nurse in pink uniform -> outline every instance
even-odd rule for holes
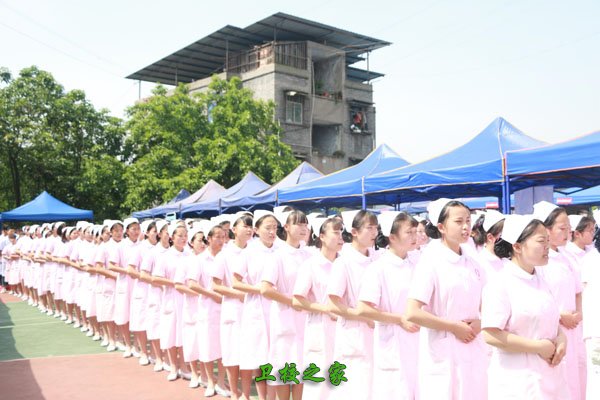
[[[264,298],[260,293],[261,282],[263,271],[266,265],[274,262],[275,241],[278,224],[274,214],[263,210],[257,210],[254,214],[254,225],[258,240],[253,240],[242,253],[247,262],[234,266],[233,277],[233,288],[246,293],[243,306],[240,331],[240,368],[242,391],[242,400],[250,399],[250,393],[253,374],[260,377],[260,366],[269,363],[268,354],[268,342],[270,301]],[[260,400],[264,400],[268,397],[265,381],[256,382],[257,392]]]
[[[116,326],[114,322],[114,308],[116,281],[117,274],[109,269],[109,254],[116,252],[119,244],[122,240],[123,236],[123,222],[116,220],[106,222],[111,237],[99,251],[96,260],[96,269],[98,273],[104,276],[102,283],[102,296],[98,310],[98,321],[105,324],[105,328],[108,344],[107,351],[116,351]]]
[[[156,228],[159,240],[152,250],[143,255],[140,268],[140,280],[148,284],[148,288],[146,314],[145,318],[146,324],[146,333],[149,343],[150,341],[151,354],[155,362],[153,370],[160,373],[164,368],[168,361],[163,356],[160,346],[160,313],[162,302],[163,290],[162,285],[152,283],[152,274],[157,262],[170,248],[170,239],[168,231],[168,223],[163,220],[156,221]]]
[[[333,262],[337,259],[344,243],[342,238],[343,224],[338,218],[313,218],[310,224],[317,237],[316,246],[318,252],[310,257],[299,269],[293,292],[293,306],[307,311],[304,333],[303,350],[303,367],[308,367],[311,363],[321,368],[328,367],[333,363],[333,351],[335,343],[335,329],[337,316],[329,311],[328,300],[326,290],[333,266]],[[303,397],[307,399],[328,399],[332,386],[327,382],[318,383],[309,381],[304,381]],[[327,373],[323,370],[322,375]]]
[[[387,212],[379,215],[382,235],[388,239],[389,248],[367,271],[361,288],[357,310],[359,315],[375,320],[374,341],[374,363],[372,394],[372,399],[394,399],[413,400],[418,398],[417,381],[419,326],[407,321],[404,315],[408,293],[414,271],[414,265],[408,257],[408,253],[416,247],[416,235],[417,221],[405,213]]]
[[[288,213],[284,213],[282,217],[284,242],[275,251],[275,263],[267,265],[264,269],[262,275],[261,294],[271,301],[269,343],[269,363],[273,365],[273,370],[277,371],[285,367],[286,363],[296,365],[297,370],[304,370],[302,359],[304,332],[306,313],[292,308],[293,291],[297,275],[301,265],[312,255],[300,242],[307,239],[308,219],[302,211],[296,210]],[[303,384],[284,384],[279,381],[270,381],[266,384],[275,386],[277,397],[283,399],[289,399],[291,391],[292,399],[301,399]]]
[[[163,256],[158,259],[152,272],[152,283],[163,286],[163,294],[160,313],[160,348],[166,351],[169,360],[170,370],[167,380],[174,381],[187,370],[182,351],[181,322],[181,315],[183,303],[183,296],[175,290],[174,278],[177,266],[186,261],[188,255],[186,251],[187,241],[187,230],[184,226],[172,225],[168,228],[173,245]]]
[[[340,256],[334,261],[326,292],[329,299],[330,311],[338,315],[335,335],[334,360],[346,365],[345,374],[347,381],[342,383],[331,391],[330,398],[335,399],[371,399],[373,364],[373,332],[374,324],[372,320],[358,316],[356,308],[358,304],[358,298],[365,275],[375,258],[373,247],[378,233],[378,221],[373,213],[362,210],[357,212],[351,211],[342,213],[345,228],[352,236],[352,244],[342,249]],[[322,368],[328,369],[329,365]]]
[[[105,323],[102,319],[103,289],[105,277],[102,273],[104,272],[104,261],[106,253],[105,250],[107,243],[110,239],[110,230],[106,223],[109,221],[105,221],[99,228],[99,235],[97,241],[97,246],[93,262],[95,272],[97,276],[97,280],[94,292],[96,304],[96,318],[98,323],[100,334],[99,336],[94,336],[93,341],[102,338],[101,346],[108,346],[109,340],[108,341],[109,335],[106,321]]]
[[[148,283],[140,279],[140,269],[143,258],[146,254],[150,253],[157,243],[157,238],[156,223],[150,219],[140,223],[141,235],[145,239],[138,244],[132,252],[127,262],[128,266],[128,273],[133,280],[133,284],[130,307],[129,324],[129,329],[134,335],[140,354],[139,365],[144,366],[149,364],[147,345],[146,325],[147,309]]]
[[[502,238],[496,245],[497,255],[503,258],[503,267],[486,286],[483,292],[482,313],[482,323],[483,335],[487,343],[494,347],[488,372],[488,400],[520,399],[563,400],[570,400],[570,393],[566,384],[565,363],[560,363],[565,355],[566,339],[559,323],[559,310],[551,292],[540,271],[547,267],[549,246],[548,234],[543,224],[531,216],[510,215],[506,217]]]
[[[565,254],[564,248],[570,236],[570,225],[567,213],[564,209],[548,202],[539,202],[534,205],[534,216],[544,223],[548,231],[550,247],[548,265],[540,269],[540,273],[548,284],[560,310],[560,323],[568,340],[567,352],[565,359],[567,375],[567,381],[570,391],[572,400],[579,400],[585,398],[585,392],[584,379],[582,375],[586,376],[585,361],[582,353],[583,345],[582,331],[578,327],[582,320],[582,300],[581,295],[582,289],[581,278]]]
[[[197,325],[198,319],[198,294],[192,290],[187,286],[187,276],[191,268],[205,248],[203,241],[203,234],[197,227],[191,229],[188,233],[188,244],[193,248],[186,261],[177,266],[174,280],[175,284],[175,289],[183,295],[182,324],[182,344],[184,361],[188,363],[191,373],[189,388],[196,388],[200,385],[199,370],[198,366],[199,358],[198,331]]]
[[[473,238],[476,245],[480,249],[475,257],[484,273],[484,284],[493,278],[494,274],[501,270],[503,263],[501,259],[494,254],[494,247],[501,235],[503,227],[503,223],[505,216],[501,213],[494,210],[490,210],[483,214],[476,223],[473,229]]]
[[[227,373],[232,400],[238,400],[241,395],[239,388],[239,347],[241,334],[240,327],[242,311],[245,293],[233,288],[233,273],[245,260],[243,251],[248,245],[253,233],[252,217],[248,215],[240,215],[233,223],[232,231],[234,235],[234,240],[229,242],[216,257],[214,267],[211,272],[214,291],[222,296],[220,327],[220,331],[222,363]]]
[[[406,312],[408,320],[421,326],[419,341],[418,391],[421,399],[449,399],[458,400],[485,399],[487,395],[487,351],[486,346],[480,334],[480,309],[482,284],[480,268],[462,247],[470,238],[471,229],[470,210],[463,203],[446,199],[440,199],[429,203],[428,210],[431,224],[428,228],[434,236],[439,235],[440,239],[431,242],[421,256],[409,291]]]
[[[85,256],[82,260],[82,265],[87,272],[88,276],[86,291],[86,299],[87,303],[86,308],[86,316],[89,323],[87,336],[90,337],[99,338],[100,334],[100,330],[97,320],[96,287],[98,283],[98,275],[95,271],[95,261],[98,248],[96,242],[100,232],[99,231],[103,226],[92,226],[90,246]]]
[[[128,273],[128,260],[134,254],[140,232],[140,228],[139,221],[135,218],[128,218],[124,220],[125,239],[120,242],[118,246],[113,246],[108,253],[109,269],[117,274],[115,290],[115,298],[114,321],[125,346],[123,357],[127,358],[132,356],[132,349],[131,336],[129,328],[129,322],[131,294],[133,287],[133,279]]]
[[[215,259],[223,247],[225,239],[225,230],[219,225],[212,226],[208,225],[205,229],[208,245],[205,251],[195,260],[188,270],[187,281],[189,288],[199,294],[198,301],[198,318],[197,323],[200,367],[205,369],[207,380],[207,385],[204,396],[209,397],[218,394],[226,397],[230,396],[225,384],[225,370],[221,362],[221,351],[220,330],[221,304],[222,296],[212,290],[212,272],[215,268]],[[217,363],[218,377],[216,384],[213,375],[215,361]]]

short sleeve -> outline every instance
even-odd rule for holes
[[[153,276],[160,277],[164,278],[166,274],[166,264],[168,257],[169,256],[163,255],[162,255],[155,260],[155,264],[152,273]]]
[[[511,308],[506,289],[500,282],[496,281],[495,282],[491,282],[483,288],[482,299],[482,313],[481,328],[497,328],[503,330],[505,329],[511,314]]]
[[[281,266],[282,262],[280,256],[277,256],[275,262],[265,263],[264,269],[263,269],[261,277],[261,281],[265,281],[270,283],[274,286],[277,286],[278,279]]]
[[[127,266],[133,266],[137,269],[140,267],[142,250],[140,245],[138,245],[138,246],[130,251],[126,261],[127,261]]]
[[[308,261],[299,269],[296,280],[293,290],[293,295],[301,296],[307,298],[312,286],[311,281],[312,269],[312,265],[310,261]]]
[[[201,263],[198,257],[192,257],[190,261],[189,267],[187,269],[185,280],[193,280],[199,283],[200,282],[201,268]]]
[[[108,261],[117,265],[117,266],[121,266],[120,261],[120,256],[121,248],[122,244],[120,242],[119,244],[111,246],[108,252]]]
[[[381,297],[382,291],[380,278],[380,268],[369,268],[365,273],[364,279],[360,289],[359,300],[373,304],[379,308],[381,304]]]
[[[250,256],[250,254],[246,252],[248,250],[244,250],[245,254],[244,255],[244,261],[237,263],[236,264],[233,269],[232,273],[234,274],[238,274],[239,275],[244,279],[246,278],[248,269],[248,265],[247,261]]]
[[[183,284],[185,284],[187,277],[187,271],[189,268],[187,264],[186,263],[182,263],[177,266],[173,280],[174,283]]]
[[[140,268],[141,270],[146,272],[151,273],[155,262],[156,253],[155,250],[151,250],[142,256],[140,263]]]
[[[213,268],[209,272],[211,277],[219,279],[224,282],[225,276],[226,266],[227,260],[223,251],[217,255],[213,264]]]
[[[416,271],[408,293],[408,298],[417,300],[427,305],[431,303],[432,298],[435,288],[435,271],[431,264],[422,262],[416,266]]]
[[[343,298],[346,292],[347,286],[347,275],[346,266],[344,262],[337,259],[333,264],[331,274],[328,283],[326,293],[329,296],[337,296]]]
[[[70,260],[75,262],[79,260],[79,246],[75,244],[73,244],[70,255],[69,256]]]

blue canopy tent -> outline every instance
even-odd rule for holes
[[[167,203],[168,204],[172,204],[180,201],[190,196],[190,192],[185,189],[181,189],[176,196]]]
[[[188,205],[200,202],[217,197],[221,193],[226,190],[225,188],[213,180],[209,180],[203,187],[187,197],[181,200],[152,208],[150,209],[133,213],[133,217],[140,218],[148,218],[165,216],[166,214],[174,212],[180,212],[182,208]]]
[[[313,180],[324,175],[308,162],[303,162],[283,179],[260,193],[249,197],[222,199],[221,206],[224,211],[229,211],[243,209],[248,210],[258,208],[272,207],[276,205],[278,192],[280,189],[293,187],[296,185]]]
[[[89,210],[84,210],[75,208],[64,203],[54,197],[45,191],[44,191],[33,200],[12,210],[2,213],[0,217],[2,221],[50,221],[73,220],[78,220],[93,219],[93,211]]]
[[[590,187],[600,185],[600,130],[565,142],[519,151],[510,151],[506,153],[506,181],[507,191],[512,192],[532,186],[552,185],[559,188],[572,188],[571,192]]]
[[[561,205],[600,205],[600,186],[594,186],[594,187],[572,193],[568,194],[555,192],[554,197],[555,203]]]
[[[369,175],[408,165],[407,161],[402,158],[388,146],[384,144],[376,148],[363,160],[355,165],[305,183],[291,187],[278,190],[278,204],[290,204],[298,207],[323,206],[329,207],[334,206],[340,207],[347,206],[359,206],[363,203],[363,180]]]
[[[435,199],[441,197],[502,197],[504,180],[503,169],[504,152],[543,145],[545,143],[526,135],[501,117],[497,118],[472,140],[450,152],[430,160],[367,177],[364,183],[365,194],[370,202],[398,204],[406,202]]]
[[[221,205],[223,200],[228,200],[249,197],[267,189],[270,186],[252,172],[248,172],[242,180],[233,186],[224,191],[217,194],[217,195],[198,203],[187,205],[181,209],[181,216],[207,216],[218,215],[222,209]]]

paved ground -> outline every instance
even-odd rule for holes
[[[140,367],[136,358],[123,359],[120,352],[108,353],[101,347],[76,329],[42,313],[13,296],[2,294],[0,298],[0,399],[22,400],[74,400],[78,399],[95,400],[128,400],[135,399],[152,400],[175,399],[179,400],[196,399],[204,399],[203,389],[191,389],[187,387],[188,381],[180,380],[171,383],[166,380],[166,372],[157,373],[152,371],[152,366]],[[212,399],[224,399],[218,395]]]

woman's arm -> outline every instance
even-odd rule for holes
[[[357,308],[358,315],[380,322],[400,325],[405,330],[412,333],[419,331],[419,326],[408,321],[405,316],[395,313],[380,311],[375,306],[370,303],[362,301],[359,301]]]
[[[156,286],[174,287],[174,282],[171,280],[165,278],[154,276],[152,278],[152,284]]]
[[[490,345],[508,352],[519,353],[528,353],[537,354],[550,364],[555,353],[556,347],[552,341],[545,339],[539,340],[526,338],[497,328],[483,328],[483,334],[484,340]]]
[[[175,285],[175,289],[179,292],[183,294],[195,296],[198,296],[198,293],[197,293],[185,285],[184,285],[180,283],[176,283]]]
[[[150,284],[152,284],[152,276],[147,272],[143,270],[141,272],[140,270],[140,275],[139,279],[144,282]]]
[[[268,299],[290,306],[292,306],[292,298],[285,295],[281,293],[275,289],[272,283],[266,281],[262,281],[260,291],[261,295]]]
[[[406,319],[412,323],[435,330],[446,331],[451,333],[460,340],[467,343],[475,339],[476,334],[468,323],[461,321],[454,321],[438,317],[422,309],[425,304],[415,299],[408,299],[406,309]]]
[[[243,302],[245,296],[244,292],[231,288],[222,284],[222,280],[213,276],[213,285],[212,287],[213,291],[223,296],[236,299]]]
[[[232,285],[234,289],[239,290],[246,293],[253,294],[260,294],[260,288],[254,286],[243,282],[242,278],[239,274],[235,273],[234,272],[233,279],[233,283]]]
[[[221,295],[218,294],[201,286],[197,281],[193,280],[188,280],[188,287],[192,290],[198,294],[203,295],[210,298],[216,302],[221,304],[222,299]]]
[[[128,265],[128,267],[126,270],[126,274],[133,278],[134,279],[138,279],[140,276],[140,271],[139,273],[135,266],[131,265]]]
[[[373,320],[363,317],[359,316],[355,309],[347,306],[343,300],[339,297],[335,295],[328,295],[329,301],[329,311],[348,320],[354,320],[364,322],[368,324],[372,329],[374,326]]]

